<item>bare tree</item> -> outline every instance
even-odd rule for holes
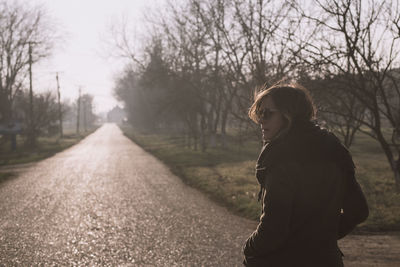
[[[27,129],[26,126],[24,130],[24,134],[28,137],[32,134],[36,137],[43,134],[50,135],[56,134],[59,132],[58,115],[58,104],[55,96],[50,93],[52,92],[44,92],[46,93],[38,94],[34,95],[33,99],[33,103],[35,108],[35,112],[32,117],[32,129]],[[19,118],[25,120],[30,117],[31,113],[29,104],[30,100],[29,94],[27,92],[23,92],[18,94],[15,99],[13,107],[15,111]],[[28,146],[30,141],[27,137],[26,141]]]
[[[323,126],[333,130],[342,137],[343,143],[349,149],[355,138],[356,131],[359,131],[362,124],[361,122],[365,115],[365,108],[354,95],[346,93],[350,90],[348,81],[339,76],[336,76],[332,78],[327,77],[308,79],[302,79],[302,84],[306,86],[312,92],[318,108],[319,114],[319,121]]]
[[[90,94],[85,94],[81,95],[80,99],[82,107],[80,109],[81,114],[80,116],[81,122],[82,127],[83,125],[83,130],[86,132],[93,127],[96,117],[93,112],[93,96]]]
[[[12,118],[12,105],[15,95],[23,88],[23,84],[28,72],[27,69],[30,60],[29,55],[29,47],[32,47],[31,62],[34,63],[48,55],[51,47],[54,34],[47,21],[44,11],[38,7],[32,7],[15,2],[3,0],[0,3],[0,104],[0,121],[9,122]]]
[[[378,141],[387,158],[393,172],[397,187],[400,188],[400,147],[393,137],[399,132],[399,109],[398,100],[400,95],[399,86],[399,57],[400,49],[398,28],[399,16],[398,1],[380,1],[344,0],[322,1],[313,1],[315,11],[305,10],[302,4],[296,3],[298,9],[307,20],[308,25],[313,25],[314,37],[307,42],[303,52],[303,59],[317,67],[319,73],[323,73],[327,77],[339,75],[345,78],[348,86],[336,88],[346,96],[353,97],[365,108],[364,116],[354,113],[340,114],[359,122],[363,126],[359,130]],[[387,134],[388,130],[393,134]]]
[[[147,47],[153,47],[156,41],[161,44],[163,61],[170,77],[169,84],[173,84],[168,91],[169,105],[161,105],[175,108],[187,130],[189,137],[193,139],[196,147],[198,137],[203,150],[216,144],[216,138],[220,133],[224,139],[229,118],[242,121],[239,125],[247,126],[252,125],[246,115],[252,100],[254,88],[266,82],[272,84],[286,75],[295,73],[296,59],[296,50],[289,41],[296,27],[296,20],[288,20],[289,15],[293,15],[293,8],[288,1],[279,2],[264,0],[239,1],[217,0],[191,0],[180,4],[170,3],[151,19],[152,29],[149,33],[151,41]],[[151,60],[151,53],[133,54],[129,36],[125,35],[127,27],[123,25],[120,30],[121,36],[116,46],[135,65],[140,75],[149,71],[148,65]]]

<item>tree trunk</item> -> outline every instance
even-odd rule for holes
[[[206,143],[206,123],[205,116],[203,115],[201,115],[200,129],[201,137],[200,135],[201,141],[201,146],[202,152],[206,151],[207,146]]]
[[[226,110],[225,109],[221,116],[221,143],[223,148],[227,147],[226,146],[226,127],[228,115],[228,111]]]
[[[217,136],[215,132],[211,132],[210,135],[210,147],[215,148],[217,144]]]
[[[390,146],[386,141],[381,131],[374,131],[377,135],[377,139],[381,146],[385,154],[393,172],[396,186],[397,189],[400,193],[400,155],[397,155],[397,160],[396,160],[392,150],[391,150]]]
[[[391,162],[391,167],[394,174],[394,177],[397,191],[400,192],[400,155],[397,160],[393,159]]]
[[[358,131],[359,127],[355,127],[348,124],[346,127],[344,137],[344,144],[348,149],[351,146],[354,140],[355,133]]]

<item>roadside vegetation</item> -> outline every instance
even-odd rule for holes
[[[254,126],[247,116],[247,111],[253,101],[254,91],[260,90],[260,86],[268,87],[279,82],[297,82],[310,90],[319,112],[319,118],[329,129],[334,129],[347,147],[351,147],[355,137],[360,133],[366,134],[378,144],[391,171],[395,185],[400,193],[400,43],[400,0],[372,1],[316,0],[311,1],[295,0],[290,1],[240,0],[224,1],[192,0],[172,4],[167,1],[163,7],[156,10],[146,10],[148,31],[142,33],[146,42],[139,47],[133,40],[138,40],[126,24],[115,25],[111,31],[114,47],[128,60],[125,68],[116,76],[114,91],[116,96],[124,105],[130,125],[151,131],[173,132],[177,130],[189,140],[194,149],[205,151],[214,146],[217,136],[224,140],[230,133],[228,129],[246,132]]]
[[[225,148],[218,147],[209,149],[203,152],[189,148],[185,144],[185,138],[162,134],[151,134],[137,130],[129,126],[121,127],[125,135],[170,167],[171,171],[182,179],[186,183],[206,193],[210,198],[227,207],[236,214],[252,219],[258,219],[260,212],[260,204],[256,201],[259,187],[254,176],[254,167],[261,145],[255,138],[239,146],[231,135]],[[370,207],[370,215],[367,221],[359,226],[358,231],[366,231],[370,232],[381,231],[400,231],[400,194],[396,192],[395,185],[390,168],[380,147],[374,140],[365,135],[357,134],[351,149],[357,168],[357,178],[365,193]]]
[[[62,151],[78,143],[87,136],[92,133],[99,127],[93,126],[85,132],[82,132],[78,135],[74,132],[67,130],[61,139],[59,136],[41,137],[37,139],[36,147],[32,148],[26,145],[25,138],[18,135],[16,149],[12,152],[10,141],[5,139],[5,137],[1,138],[0,147],[0,183],[13,177],[15,174],[8,171],[1,172],[1,168],[11,165],[23,164],[35,162],[52,156],[57,153]]]
[[[0,166],[32,162],[48,157],[76,143],[93,130],[96,116],[93,112],[93,96],[86,93],[82,94],[79,88],[79,97],[75,100],[66,99],[61,93],[58,73],[54,70],[55,74],[57,90],[35,87],[33,81],[36,76],[33,66],[51,55],[52,50],[61,37],[52,19],[48,14],[45,6],[4,0],[0,0],[0,115]],[[2,171],[0,175],[0,180],[10,176]]]
[[[59,136],[45,137],[39,137],[37,141],[37,146],[33,148],[27,147],[24,143],[24,138],[19,136],[17,138],[17,146],[15,151],[11,151],[11,145],[9,141],[3,142],[0,145],[0,166],[26,163],[38,161],[45,158],[50,157],[58,152],[70,147],[78,142],[98,128],[93,128],[92,130],[78,135],[74,133],[70,133],[64,134],[63,138],[59,138]]]
[[[7,172],[5,173],[0,173],[0,184],[5,181],[13,177],[15,175],[12,173]]]

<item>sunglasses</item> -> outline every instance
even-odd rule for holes
[[[276,109],[271,109],[267,108],[265,109],[259,110],[257,114],[257,115],[259,119],[259,121],[263,120],[267,120],[271,118],[277,111],[278,113],[278,110]]]

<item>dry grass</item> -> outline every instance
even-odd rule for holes
[[[0,145],[0,166],[27,163],[37,161],[51,156],[77,143],[85,137],[97,129],[96,127],[87,132],[77,135],[71,130],[65,130],[63,138],[59,138],[59,136],[43,137],[39,137],[37,140],[37,146],[34,148],[30,148],[25,146],[25,139],[19,135],[17,137],[17,146],[15,151],[12,151],[10,141],[4,136]]]
[[[260,212],[260,206],[257,202],[257,196],[259,187],[254,176],[254,168],[256,159],[261,146],[257,141],[248,142],[242,146],[231,143],[224,149],[220,148],[210,149],[205,152],[195,151],[183,146],[181,138],[162,135],[147,134],[136,131],[129,127],[123,127],[123,131],[127,136],[168,165],[174,173],[181,177],[186,183],[199,189],[207,194],[213,199],[226,206],[234,212],[251,219],[257,219]],[[395,189],[393,177],[385,158],[378,144],[368,137],[359,135],[356,142],[351,149],[357,168],[357,178],[365,192],[370,208],[370,216],[366,222],[361,225],[360,229],[370,231],[385,231],[400,230],[400,195]]]

